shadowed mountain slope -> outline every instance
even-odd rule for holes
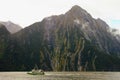
[[[103,20],[99,19],[95,19],[86,11],[80,7],[76,5],[75,5],[67,12],[65,14],[53,16],[45,18],[40,22],[37,22],[27,27],[16,33],[11,35],[10,38],[9,43],[4,54],[3,58],[3,62],[7,63],[1,66],[5,66],[1,69],[4,70],[31,70],[36,64],[40,68],[44,70],[63,71],[86,71],[84,70],[91,71],[120,71],[120,58],[119,60],[120,54],[120,43],[118,39],[110,32],[110,28]]]

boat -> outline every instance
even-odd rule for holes
[[[27,74],[34,75],[44,75],[45,74],[43,70],[42,69],[38,69],[38,67],[39,66],[35,65],[34,69],[31,70],[33,71],[27,72]]]
[[[37,70],[33,69],[33,70],[27,73],[27,74],[34,75],[44,75],[45,74],[43,70],[39,69],[41,70]]]

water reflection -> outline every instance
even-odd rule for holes
[[[45,72],[45,75],[28,75],[27,72],[0,72],[0,80],[120,80],[120,72]]]

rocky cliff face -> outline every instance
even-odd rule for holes
[[[93,44],[98,46],[100,50],[107,52],[109,54],[119,56],[120,50],[119,45],[120,47],[120,43],[118,39],[119,38],[118,34],[117,37],[113,35],[110,31],[111,28],[102,20],[100,19],[93,19],[91,15],[84,10],[78,6],[76,5],[77,6],[73,6],[68,12],[63,15],[58,16],[54,16],[46,18],[43,21],[45,22],[46,32],[46,36],[47,34],[49,39],[49,32],[51,28],[53,30],[55,28],[62,27],[66,27],[71,28],[72,26],[73,30],[77,27],[84,37]]]
[[[9,64],[7,64],[1,65],[4,66],[4,70],[31,70],[34,66],[36,63],[40,69],[41,68],[45,70],[62,71],[80,71],[85,70],[89,71],[100,70],[120,70],[120,59],[118,58],[120,54],[120,43],[109,31],[109,27],[105,22],[100,19],[96,19],[92,18],[92,16],[80,7],[76,5],[72,7],[69,11],[62,15],[48,17],[43,19],[43,21],[35,23],[10,36],[9,44],[8,45],[5,52],[4,53],[3,61]],[[7,68],[10,67],[12,68]]]

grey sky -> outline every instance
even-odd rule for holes
[[[120,0],[0,0],[0,21],[9,21],[9,20],[22,26],[23,27],[27,26],[35,22],[40,21],[45,17],[51,16],[52,15],[56,15],[63,14],[67,11],[74,5],[78,5],[80,6],[89,12],[94,18],[98,18],[98,17],[106,21],[111,27],[118,28],[120,29]]]

